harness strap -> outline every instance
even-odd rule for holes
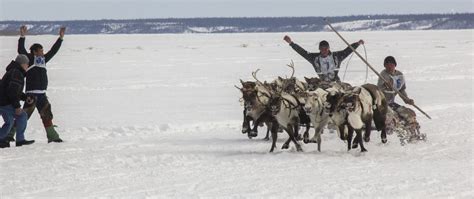
[[[292,107],[292,103],[288,100],[284,98],[282,98],[282,100],[287,102],[288,103],[288,107],[285,103],[282,104],[286,105],[284,106],[290,110],[289,113],[288,117],[290,117],[293,109],[295,109],[299,107],[299,105],[295,105],[297,106],[293,105]],[[296,99],[298,103],[300,102]]]

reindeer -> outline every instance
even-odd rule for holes
[[[353,91],[343,96],[339,106],[345,109],[350,113],[348,117],[348,122],[350,126],[356,129],[360,128],[361,123],[363,125],[365,132],[363,138],[364,142],[369,142],[372,128],[371,123],[373,119],[375,126],[375,130],[381,131],[381,139],[382,143],[387,143],[386,131],[388,118],[387,117],[388,106],[384,95],[378,88],[376,85],[370,84],[365,84],[360,87],[356,87]],[[352,148],[357,148],[358,146],[359,134],[354,141]],[[350,142],[351,136],[349,132],[349,140]]]
[[[240,87],[234,85],[242,94],[243,95],[241,99],[244,103],[243,118],[244,116],[242,127],[242,132],[243,134],[248,133],[250,133],[250,126],[249,122],[253,119],[248,117],[247,115],[247,111],[251,108],[253,103],[253,99],[255,95],[255,89],[256,83],[251,81],[247,81],[245,82],[242,80],[240,80],[241,84],[242,84],[242,88],[238,88]]]
[[[267,127],[267,131],[264,140],[269,140],[269,132],[273,130],[272,129],[274,126],[276,128],[276,132],[281,132],[281,130],[278,125],[274,118],[268,110],[267,106],[268,106],[270,100],[271,94],[274,91],[271,89],[269,89],[269,84],[265,83],[262,84],[260,81],[257,81],[257,87],[256,85],[257,94],[256,98],[259,103],[259,105],[264,106],[264,107],[260,115],[253,118],[257,118],[254,121],[254,126],[253,131],[256,136],[257,132],[257,129],[260,124],[264,123]],[[253,72],[252,75],[256,80],[256,73],[260,70]]]
[[[316,77],[305,77],[305,82],[306,80],[308,90],[310,91],[314,91],[317,89],[327,89],[332,90],[331,95],[327,95],[327,99],[328,98],[330,102],[333,101],[331,104],[335,104],[335,100],[340,96],[335,96],[338,94],[343,93],[347,90],[351,89],[352,87],[350,84],[342,82],[332,82],[324,81]],[[332,117],[331,116],[329,121],[327,127],[330,131],[330,132],[335,131],[339,132],[340,137],[344,140],[345,139],[344,134],[345,130],[340,130],[342,129],[346,129],[345,125],[344,124],[345,119],[344,121],[343,115],[337,114],[337,116]],[[325,113],[329,114],[329,112],[333,112],[334,110],[329,111],[329,107],[325,112]],[[326,98],[324,101],[326,102]],[[336,122],[335,124],[335,120],[337,120]]]
[[[289,142],[293,141],[296,146],[298,152],[303,150],[300,145],[297,141],[295,137],[295,132],[298,132],[299,128],[299,113],[298,109],[300,104],[297,99],[293,96],[283,92],[283,88],[288,85],[283,85],[283,87],[280,87],[280,90],[276,92],[271,92],[270,98],[267,107],[267,109],[274,119],[273,121],[276,122],[272,127],[271,134],[272,132],[272,144],[270,152],[273,152],[276,147],[277,133],[278,126],[280,127],[288,133],[289,137],[282,147],[283,150],[289,148]],[[294,76],[294,65],[290,64],[289,66],[293,71],[292,75],[290,79]],[[257,71],[253,75],[256,81],[260,82],[256,76]]]
[[[339,84],[333,84],[333,86],[324,90],[328,92],[326,96],[326,101],[324,107],[325,113],[329,114],[330,122],[335,126],[341,140],[347,140],[348,131],[353,131],[353,129],[348,125],[347,120],[347,111],[339,107],[339,104],[342,98],[346,93],[347,91],[342,88]]]
[[[355,130],[356,136],[352,148],[357,148],[360,144],[362,153],[367,151],[363,145],[362,132],[363,128],[365,130],[364,139],[367,143],[370,139],[371,124],[373,119],[374,120],[377,130],[382,131],[381,137],[383,143],[386,143],[386,135],[385,126],[387,110],[387,103],[383,94],[375,85],[370,84],[366,84],[359,87],[355,87],[353,91],[346,94],[340,99],[338,105],[341,109],[345,109],[348,113],[347,117],[347,121],[350,127]],[[348,143],[348,150],[351,150],[352,133],[350,129],[347,139]]]
[[[289,134],[289,138],[282,147],[283,150],[289,148],[289,142],[293,141],[296,146],[298,152],[303,150],[297,141],[295,136],[295,132],[298,132],[299,128],[299,113],[298,111],[299,105],[296,99],[292,96],[285,93],[276,93],[271,96],[269,103],[269,109],[272,115],[280,126],[282,128]],[[270,152],[272,152],[276,146],[277,134],[276,130],[272,130],[272,144]]]
[[[363,128],[371,125],[371,121],[373,116],[372,106],[370,94],[367,90],[361,87],[356,87],[353,91],[342,96],[339,100],[337,104],[337,108],[347,111],[347,122],[348,126],[352,128],[348,132],[347,140],[348,146],[348,150],[355,148],[359,145],[361,146],[361,152],[365,152],[367,151],[363,144],[362,135],[362,130]],[[355,142],[351,148],[353,133],[354,129],[356,133]]]
[[[268,98],[264,95],[259,95],[259,87],[262,87],[255,82],[248,81],[246,82],[240,80],[243,87],[241,88],[235,87],[239,89],[243,94],[244,108],[243,115],[244,113],[244,120],[242,126],[242,133],[247,133],[249,138],[256,137],[258,133],[257,129],[261,122],[265,122],[267,126],[267,132],[265,140],[269,140],[269,132],[271,128],[271,122],[268,122],[267,116],[265,114],[265,104],[263,104],[268,102]],[[250,128],[250,121],[253,121],[253,128]]]
[[[313,138],[309,139],[309,134],[307,133],[304,134],[304,143],[318,143],[318,151],[321,151],[321,134],[324,128],[328,123],[330,119],[329,114],[324,110],[325,108],[326,97],[328,92],[320,88],[316,90],[308,93],[305,99],[305,104],[304,109],[306,113],[310,118],[314,128],[315,128],[315,133]]]
[[[283,78],[279,76],[279,77],[271,83],[274,85],[274,90],[278,90],[294,96],[296,98],[300,108],[299,107],[298,113],[299,111],[300,124],[306,127],[304,134],[308,134],[311,126],[311,122],[310,118],[306,114],[303,108],[304,106],[304,100],[306,93],[307,88],[307,84],[298,80],[294,75],[295,70],[294,69],[294,65],[293,61],[288,65],[292,70],[292,74],[290,78]],[[295,135],[298,141],[303,139],[299,133],[300,132],[295,132]]]

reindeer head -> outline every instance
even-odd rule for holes
[[[245,81],[241,80],[240,81],[242,85],[242,88],[235,86],[237,88],[241,91],[243,96],[242,97],[244,101],[244,108],[247,110],[251,110],[255,104],[256,102],[257,95],[256,84],[255,82],[249,81],[243,82]]]
[[[348,111],[349,112],[353,112],[356,108],[356,106],[359,101],[359,96],[354,94],[346,94],[342,99],[339,105],[340,110],[341,109],[344,109]]]
[[[275,82],[273,82],[269,83],[265,82],[264,81],[263,86],[266,88],[270,91],[272,92],[276,92],[280,90],[280,89],[277,83]]]
[[[287,93],[295,93],[296,91],[296,79],[295,77],[291,77],[293,78],[283,79],[282,90]]]
[[[268,108],[272,115],[276,115],[280,112],[281,108],[281,103],[282,99],[281,95],[277,94],[271,96],[268,104]]]
[[[257,91],[253,90],[255,91],[248,91],[244,93],[243,92],[244,105],[245,109],[249,111],[256,105],[257,95]]]
[[[256,85],[256,82],[250,81],[246,81],[240,80],[240,81],[242,85],[242,89],[247,89],[247,90],[251,89],[255,89]]]
[[[318,102],[318,95],[315,93],[308,93],[304,96],[305,104],[303,108],[307,115],[310,115],[312,111],[317,109],[320,108],[325,108],[323,107],[318,107],[321,105]]]
[[[319,78],[315,77],[310,78],[304,77],[307,84],[308,88],[309,91],[313,91],[320,87],[321,80]]]
[[[295,90],[296,84],[296,78],[292,77],[293,78],[286,78],[286,79],[279,76],[278,77],[278,78],[271,83],[277,86],[275,90],[279,90],[288,93],[294,93],[296,89]]]
[[[326,101],[324,106],[325,108],[325,112],[332,116],[332,112],[333,113],[340,110],[337,109],[340,102],[341,100],[344,95],[344,93],[338,90],[334,89],[327,89],[328,93],[326,97]]]

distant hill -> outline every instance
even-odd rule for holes
[[[0,35],[17,35],[19,27],[24,24],[28,26],[29,30],[29,34],[57,34],[58,28],[66,25],[68,34],[147,34],[170,33],[232,33],[255,32],[316,32],[329,30],[323,20],[325,17],[265,17],[263,18],[189,18],[149,19],[125,20],[87,20],[65,21],[0,21]],[[409,15],[371,15],[357,16],[327,17],[338,30],[347,31],[419,30],[460,29],[474,29],[474,13],[465,13],[463,14],[431,14]]]

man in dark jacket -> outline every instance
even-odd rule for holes
[[[16,140],[16,146],[28,145],[34,143],[34,140],[25,140],[24,134],[27,124],[27,113],[22,109],[19,100],[27,98],[23,92],[24,80],[28,66],[29,60],[27,56],[21,54],[16,57],[15,61],[12,61],[6,68],[7,72],[3,76],[0,86],[0,112],[5,122],[4,123],[0,130],[0,148],[10,147],[9,141],[5,140],[6,135],[12,128],[15,123],[17,131]]]
[[[340,80],[338,74],[341,62],[349,55],[352,53],[352,49],[349,47],[341,51],[333,52],[330,51],[329,43],[324,40],[319,43],[319,47],[320,53],[310,53],[292,41],[290,37],[286,35],[284,39],[296,52],[302,56],[313,65],[313,67],[321,80],[331,82],[335,81],[339,82]],[[355,49],[361,44],[365,44],[363,40],[360,40],[357,42],[350,45]]]
[[[47,134],[48,143],[51,142],[62,142],[52,123],[53,115],[51,109],[51,105],[46,94],[48,83],[46,64],[58,51],[62,43],[65,32],[65,27],[60,28],[59,37],[51,49],[45,55],[44,53],[42,45],[37,43],[33,44],[30,48],[30,53],[27,52],[25,48],[25,35],[27,31],[26,25],[20,28],[20,37],[18,45],[18,54],[26,54],[30,60],[26,76],[26,94],[29,100],[27,100],[23,107],[30,118],[36,107],[37,108],[41,118]],[[14,131],[12,131],[7,139],[13,140]]]

